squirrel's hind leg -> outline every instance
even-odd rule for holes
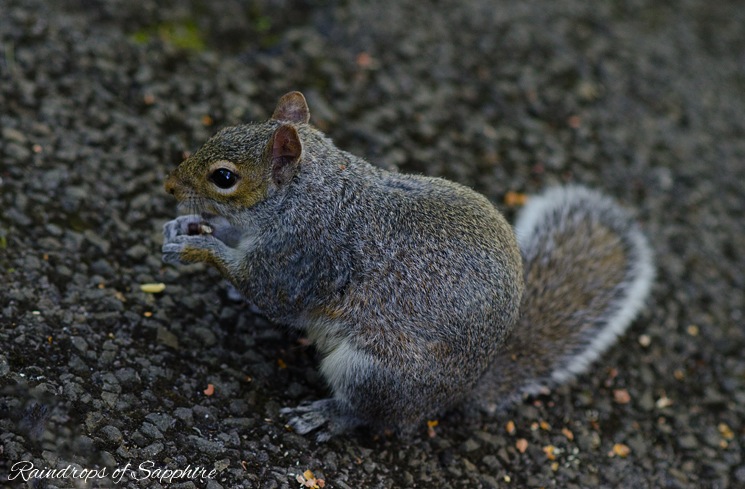
[[[347,338],[335,343],[327,349],[321,345],[320,351],[325,355],[321,363],[320,371],[334,394],[333,398],[300,405],[295,408],[285,408],[280,412],[289,417],[288,423],[298,434],[316,433],[316,439],[322,441],[361,426],[369,427],[375,432],[393,431],[406,436],[433,407],[437,405],[441,394],[447,398],[447,393],[433,385],[420,385],[418,379],[426,377],[428,370],[411,362],[408,369],[404,371],[387,367],[386,360],[390,362],[397,360],[384,359],[371,352],[364,351]]]

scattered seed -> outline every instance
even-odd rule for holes
[[[662,409],[671,406],[674,402],[669,398],[663,392],[663,394],[656,402],[656,406],[658,409]]]
[[[527,203],[528,198],[527,194],[513,191],[508,191],[505,195],[504,200],[505,204],[511,207],[519,206],[523,206]]]
[[[525,453],[528,447],[528,442],[525,438],[521,438],[516,441],[516,442],[515,446],[519,453]]]
[[[163,283],[146,283],[140,285],[140,290],[145,293],[156,294],[164,291],[167,286]]]
[[[511,420],[509,421],[508,421],[505,427],[507,433],[511,435],[513,435],[514,434],[516,430],[515,423]]]
[[[732,440],[734,437],[734,433],[732,430],[726,423],[723,422],[718,424],[718,430],[721,436],[727,440]]]
[[[614,401],[619,404],[627,404],[631,401],[631,397],[627,389],[615,389],[613,392]]]
[[[631,450],[627,445],[621,443],[617,443],[613,446],[612,450],[609,454],[609,456],[618,456],[622,458],[626,457],[630,454]]]
[[[556,448],[556,447],[552,445],[548,445],[543,447],[543,451],[546,455],[549,460],[555,460],[556,456],[555,454]]]

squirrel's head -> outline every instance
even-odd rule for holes
[[[239,208],[249,208],[266,199],[269,194],[286,185],[298,171],[303,149],[297,130],[298,125],[308,123],[310,116],[306,100],[300,92],[291,92],[281,97],[270,120],[262,124],[251,124],[225,128],[212,137],[205,145],[179,165],[168,177],[164,188],[191,212],[209,212],[225,215]]]

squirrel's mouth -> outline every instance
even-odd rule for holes
[[[222,215],[213,203],[206,199],[196,196],[191,196],[178,203],[177,209],[180,213],[187,214],[197,214],[205,216],[209,215],[213,217]]]

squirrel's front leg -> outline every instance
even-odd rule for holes
[[[166,223],[163,228],[164,242],[162,249],[164,262],[174,264],[183,264],[204,262],[216,267],[225,275],[229,269],[228,264],[236,260],[237,250],[229,244],[236,240],[236,229],[231,227],[224,218],[207,218],[197,215],[185,215]]]

